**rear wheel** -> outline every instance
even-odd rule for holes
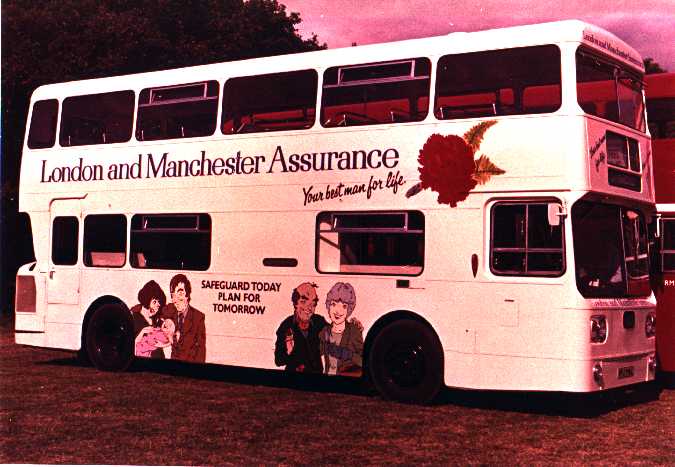
[[[400,401],[424,404],[431,402],[438,393],[443,383],[443,360],[441,347],[436,336],[428,326],[414,320],[399,320],[388,325],[376,336],[369,354],[369,371],[371,379],[378,391],[386,398]]]
[[[124,371],[130,366],[134,356],[134,343],[133,322],[129,313],[123,306],[114,304],[106,304],[95,310],[89,322],[86,332],[86,351],[89,359],[97,369],[108,371]]]
[[[665,371],[657,374],[657,379],[662,383],[663,387],[670,389],[675,389],[675,372],[672,371],[666,372]]]

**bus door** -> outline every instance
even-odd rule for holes
[[[79,251],[82,217],[80,199],[63,199],[52,201],[50,208],[50,243],[49,266],[47,274],[47,302],[50,314],[68,310],[72,307],[76,307],[79,303],[80,275],[79,260]]]
[[[655,293],[657,301],[656,339],[657,351],[662,371],[675,375],[675,213],[661,215],[660,221],[660,233],[659,270],[656,275],[655,288]]]

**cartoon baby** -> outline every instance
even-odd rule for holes
[[[136,344],[136,355],[142,357],[150,357],[152,353],[155,349],[164,349],[165,353],[171,346],[173,344],[176,331],[175,323],[170,319],[164,319],[161,324],[161,326],[149,328],[151,329],[144,334]]]

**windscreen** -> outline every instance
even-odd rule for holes
[[[593,54],[583,49],[579,49],[576,55],[577,77],[577,93],[578,103],[586,113],[628,126],[641,131],[645,131],[645,114],[643,100],[643,75],[636,70]]]
[[[622,297],[645,296],[650,294],[648,271],[647,231],[644,216],[636,210],[612,205],[586,201],[578,201],[572,209],[572,218],[577,286],[582,295],[587,298],[602,297]]]

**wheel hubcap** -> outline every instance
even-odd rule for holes
[[[423,381],[426,374],[426,366],[424,353],[421,345],[413,343],[402,343],[392,347],[387,354],[385,362],[385,369],[388,379],[394,384],[400,387],[414,387],[418,385]]]
[[[116,320],[111,320],[103,323],[97,328],[96,339],[96,348],[97,352],[103,361],[107,363],[113,363],[119,360],[124,353],[126,348],[125,336],[127,335],[126,328],[123,323]]]

